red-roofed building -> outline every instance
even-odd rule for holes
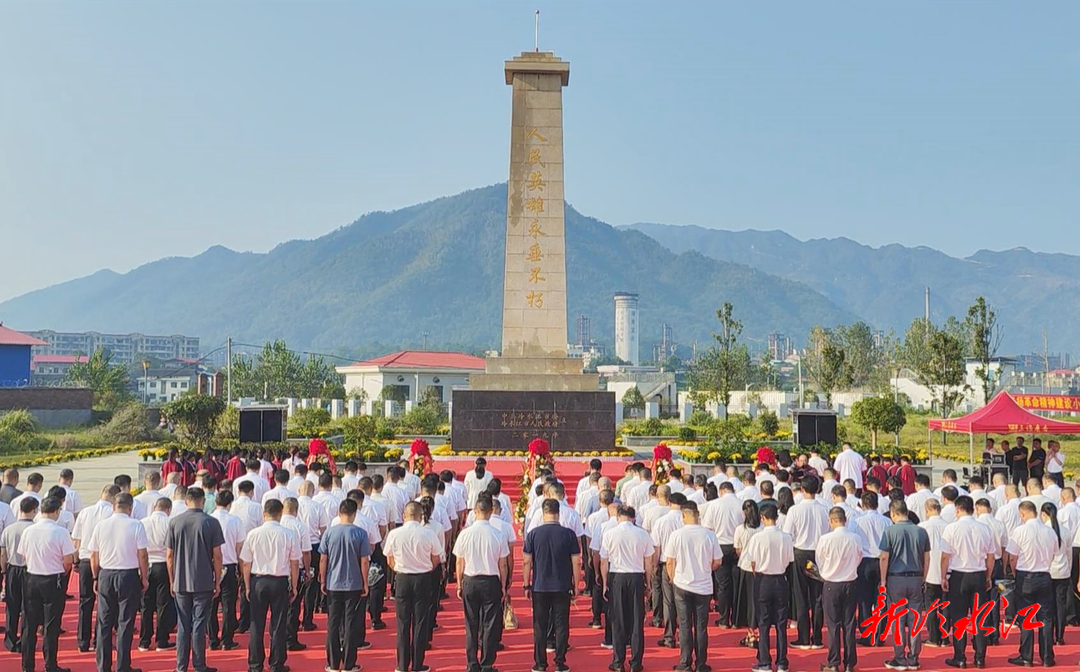
[[[406,350],[351,364],[336,367],[336,371],[345,377],[345,390],[351,395],[363,392],[367,402],[367,412],[371,414],[371,409],[385,386],[396,387],[407,402],[416,402],[422,398],[428,388],[434,388],[445,404],[450,402],[452,389],[468,388],[471,373],[482,373],[485,369],[485,358],[454,352],[418,351]]]
[[[31,336],[15,331],[0,324],[0,387],[23,387],[29,385],[31,370],[31,347],[49,344]]]
[[[31,376],[32,384],[37,385],[46,385],[63,379],[72,365],[77,362],[85,363],[89,358],[85,355],[33,355],[31,368],[32,368]]]

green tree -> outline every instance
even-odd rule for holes
[[[834,331],[816,325],[811,330],[808,338],[804,361],[810,378],[818,390],[825,395],[826,405],[831,407],[833,392],[851,386],[852,379],[847,360],[847,355],[843,342]]]
[[[360,415],[346,418],[341,421],[344,445],[349,449],[359,453],[376,448],[377,420],[371,416]]]
[[[628,388],[621,398],[621,402],[626,409],[644,409],[646,402],[638,387],[635,384],[635,386]]]
[[[907,419],[903,408],[892,399],[887,397],[869,397],[856,402],[852,405],[851,414],[852,420],[865,428],[870,432],[872,449],[876,450],[879,431],[898,433],[906,424]]]
[[[99,348],[92,353],[85,362],[76,362],[70,366],[65,379],[67,383],[77,386],[90,388],[93,392],[93,404],[95,408],[112,411],[117,409],[130,399],[128,373],[123,367],[111,364],[111,353],[104,349]]]
[[[997,386],[994,372],[990,367],[991,361],[995,356],[1001,340],[1001,331],[997,323],[995,311],[988,305],[984,297],[979,296],[969,309],[966,321],[967,330],[970,337],[972,356],[980,362],[975,373],[979,377],[983,393],[983,404],[987,403]]]
[[[742,329],[742,323],[734,317],[732,304],[726,301],[715,313],[720,324],[719,331],[712,333],[715,344],[687,367],[688,381],[695,396],[696,403],[710,400],[722,403],[727,415],[727,408],[730,404],[731,391],[747,384],[750,371],[750,357],[746,347],[738,342]]]
[[[757,420],[760,430],[769,438],[775,437],[779,431],[779,420],[775,412],[766,409],[759,413]]]
[[[959,336],[944,330],[936,330],[931,334],[930,345],[931,357],[926,371],[921,373],[921,382],[932,390],[939,405],[943,417],[948,417],[963,397],[965,391],[971,389],[965,384],[964,345]]]
[[[382,402],[389,401],[393,401],[403,404],[406,400],[406,393],[404,387],[388,384],[383,386],[377,399]]]
[[[189,393],[162,406],[162,414],[174,423],[182,443],[193,450],[200,451],[210,447],[220,417],[226,409],[226,401],[220,397],[200,395]]]
[[[868,385],[874,370],[878,364],[880,354],[874,340],[874,334],[871,328],[864,322],[859,321],[847,326],[842,325],[837,327],[835,331],[836,342],[842,347],[844,354],[844,361],[850,386],[858,388]]]
[[[671,354],[661,360],[659,364],[662,371],[669,372],[674,372],[682,367],[682,362],[680,358],[673,354]]]
[[[917,375],[929,368],[932,355],[930,344],[931,334],[936,330],[929,321],[921,317],[915,319],[906,331],[903,341],[898,348],[897,357],[899,365],[909,369]]]
[[[297,353],[289,349],[285,341],[276,340],[265,343],[261,351],[253,357],[234,355],[232,366],[233,389],[240,396],[272,399],[281,397],[300,398],[345,398],[345,392],[341,376],[320,356],[311,355],[305,360]]]

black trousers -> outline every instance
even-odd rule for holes
[[[394,594],[397,631],[397,670],[419,669],[423,667],[426,647],[431,635],[432,602],[436,596],[437,586],[432,573],[416,574],[406,574],[398,572],[395,576]]]
[[[759,635],[757,664],[764,666],[772,666],[770,646],[770,629],[775,626],[777,639],[776,652],[776,664],[778,668],[788,668],[787,650],[788,646],[787,637],[788,606],[790,590],[786,575],[759,575],[754,576],[758,583],[757,591],[758,597],[757,611]],[[802,573],[800,569],[796,568],[796,574]],[[800,551],[796,550],[796,562]]]
[[[299,574],[299,585],[296,596],[290,601],[288,611],[286,625],[288,641],[291,644],[297,641],[300,622],[300,613],[302,608],[306,586],[308,570],[301,568]]]
[[[1072,556],[1069,609],[1067,617],[1069,625],[1075,625],[1080,624],[1080,593],[1075,588],[1080,580],[1080,546],[1073,546],[1071,549]]]
[[[546,649],[549,633],[554,632],[555,653],[554,660],[556,667],[565,666],[569,635],[570,592],[532,592],[534,652],[534,669],[547,669],[547,654]]]
[[[175,607],[170,590],[166,563],[154,563],[149,566],[148,590],[142,594],[141,605],[139,647],[148,648],[151,644],[151,640],[155,639],[159,647],[168,643],[170,633],[175,621]],[[212,616],[216,623],[216,615]]]
[[[219,595],[214,600],[210,617],[209,639],[212,647],[233,643],[238,628],[237,611],[237,605],[239,590],[239,571],[236,564],[223,565],[223,574],[220,584]]]
[[[856,589],[852,596],[856,599],[858,607],[857,623],[863,623],[872,616],[878,597],[878,589],[881,583],[879,558],[863,558],[861,561],[857,571]],[[885,633],[885,624],[883,620],[874,637],[874,643],[880,642]]]
[[[326,655],[328,666],[334,669],[350,669],[356,665],[357,649],[359,642],[356,638],[357,631],[355,623],[357,618],[363,619],[363,614],[360,610],[360,591],[327,591],[327,613]],[[408,670],[408,667],[402,668],[398,669]]]
[[[270,644],[269,667],[271,672],[278,672],[286,662],[287,652],[287,627],[286,618],[289,607],[289,577],[253,576],[249,597],[251,618],[249,634],[248,661],[248,669],[254,672],[260,671],[266,658],[264,643],[268,611],[270,619]]]
[[[826,664],[835,667],[842,665],[847,669],[852,669],[857,665],[856,628],[856,603],[857,581],[843,582],[827,582],[823,582],[822,597],[824,617],[828,635],[828,651]]]
[[[22,672],[34,672],[39,628],[43,628],[44,638],[42,649],[46,670],[54,670],[58,668],[57,657],[60,626],[65,604],[65,593],[63,585],[67,575],[36,575],[28,573],[25,578],[24,607],[24,617],[22,623],[21,648]]]
[[[675,587],[672,581],[668,576],[665,565],[660,578],[664,607],[664,621],[663,625],[664,631],[663,638],[669,640],[675,641],[678,618],[676,604]]]
[[[97,642],[95,656],[98,672],[113,672],[113,636],[115,631],[116,672],[129,672],[131,668],[131,649],[134,633],[136,616],[140,609],[142,588],[139,570],[118,570],[100,569],[98,581],[97,626],[96,638]]]
[[[382,622],[382,614],[384,610],[385,597],[387,589],[387,576],[388,568],[386,558],[382,551],[382,544],[374,544],[370,558],[370,565],[374,568],[378,568],[378,578],[374,581],[370,582],[368,602],[368,609],[373,625]]]
[[[1028,479],[1028,473],[1026,470],[1022,471],[1012,470],[1011,475],[1012,481],[1015,486],[1020,487],[1024,486],[1024,485]]]
[[[250,587],[245,584],[242,574],[238,574],[239,592],[239,608],[238,627],[237,632],[242,633],[248,632],[250,625],[250,603],[248,598],[248,594]]]
[[[1053,627],[1056,609],[1052,581],[1048,572],[1036,572],[1016,571],[1016,585],[1017,607],[1018,611],[1033,605],[1039,604],[1037,620],[1043,622],[1043,627],[1038,629],[1039,649],[1039,656],[1042,662],[1047,663],[1054,660],[1054,640]],[[1028,661],[1033,661],[1035,631],[1021,628],[1019,653],[1021,657]]]
[[[732,544],[721,544],[723,557],[721,566],[714,571],[715,597],[720,625],[725,626],[732,625],[735,621],[733,612],[734,606],[734,572],[737,566],[738,557]]]
[[[641,667],[644,653],[644,619],[645,615],[644,602],[645,575],[638,573],[608,573],[610,608],[609,616],[612,621],[613,665],[625,665],[627,645],[630,647],[630,666]]]
[[[611,620],[609,586],[604,585],[601,572],[596,572],[596,582],[594,583],[592,597],[592,621],[595,623],[603,622],[604,632],[603,643],[608,645],[612,644],[612,624]]]
[[[5,647],[10,651],[14,651],[18,648],[20,639],[19,630],[23,607],[26,576],[26,568],[9,564],[5,575],[6,589],[5,597],[6,611]]]
[[[465,620],[466,639],[465,646],[468,672],[490,672],[494,665],[497,645],[501,639],[503,622],[503,611],[502,588],[499,576],[465,576],[461,587]]]
[[[682,636],[680,643],[680,664],[690,669],[706,664],[708,648],[708,624],[711,595],[694,593],[675,586],[669,582],[672,586],[673,604]]]
[[[96,594],[90,559],[79,560],[78,566],[79,582],[79,594],[77,624],[77,644],[80,649],[88,649],[94,646],[94,611]]]
[[[443,586],[445,585],[445,579],[442,564],[436,566],[428,576],[429,588],[432,591],[429,603],[429,625],[427,630],[424,634],[427,642],[430,643],[437,620],[437,614],[441,604]]]
[[[666,619],[667,614],[664,609],[664,604],[662,582],[662,578],[666,572],[665,569],[665,563],[659,561],[654,563],[649,600],[649,606],[652,612],[652,622],[655,627],[662,627]],[[674,613],[670,615],[674,618]]]
[[[314,625],[313,618],[321,595],[319,577],[319,570],[321,559],[316,544],[312,548],[310,552],[311,567],[312,569],[302,592],[303,596],[303,612],[301,621],[304,625],[309,627]]]
[[[946,627],[947,622],[947,614],[945,609],[937,608],[928,618],[925,626],[928,633],[928,641],[935,645],[939,645],[943,643],[943,637],[941,629]],[[924,586],[924,605],[928,610],[935,600],[944,600],[944,592],[939,584],[926,583]]]
[[[595,570],[590,560],[589,537],[583,536],[579,538],[582,554],[581,556],[583,565],[583,578],[585,590],[591,595],[596,582]]]
[[[816,561],[816,556],[813,550],[794,549],[793,589],[798,629],[797,643],[822,645],[823,616],[822,601],[822,582],[810,578],[804,570],[808,562]],[[873,593],[876,597],[876,586]]]
[[[949,610],[951,623],[956,623],[959,619],[963,618],[971,611],[976,593],[982,598],[985,593],[985,572],[954,572],[949,575],[949,586],[948,599],[950,603]],[[982,629],[978,628],[974,638],[974,653],[976,661],[984,661],[986,650],[986,637]],[[953,632],[954,660],[966,661],[967,634],[957,638]]]
[[[1062,643],[1064,639],[1064,635],[1070,601],[1072,593],[1072,585],[1069,579],[1052,579],[1055,602],[1054,635],[1055,643]]]

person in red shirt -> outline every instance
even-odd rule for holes
[[[905,455],[900,458],[900,466],[897,472],[897,476],[900,480],[902,490],[907,497],[915,492],[915,485],[916,471],[910,462],[910,458]]]
[[[197,468],[205,471],[219,481],[223,480],[225,473],[224,468],[224,464],[216,458],[215,452],[211,449],[207,449],[197,464]]]
[[[193,453],[185,451],[181,454],[180,461],[182,470],[181,473],[181,485],[186,488],[191,487],[195,484],[197,469]]]
[[[170,448],[166,458],[161,467],[161,479],[163,483],[168,481],[169,474],[176,473],[181,474],[180,479],[183,486],[183,475],[184,469],[183,464],[179,457],[178,451],[174,448]]]
[[[310,466],[314,462],[319,462],[327,465],[331,474],[337,474],[335,461],[329,450],[327,442],[323,438],[316,436],[311,439],[308,446],[308,451],[307,466]]]
[[[879,483],[883,486],[887,482],[889,475],[885,468],[882,466],[880,457],[873,457],[871,460],[871,465],[866,474],[868,478],[871,477],[876,478]]]
[[[226,464],[225,471],[227,480],[234,481],[246,472],[246,466],[241,451],[234,449],[230,458]]]

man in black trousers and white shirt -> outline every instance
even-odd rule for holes
[[[509,548],[505,535],[489,523],[493,508],[491,497],[479,496],[474,509],[476,521],[458,535],[453,552],[456,557],[455,572],[458,598],[462,600],[466,624],[466,640],[465,644],[467,672],[492,672],[502,632],[505,586],[509,560]]]
[[[624,666],[627,646],[631,649],[630,672],[640,672],[643,668],[644,642],[645,594],[651,589],[652,569],[655,548],[652,539],[647,532],[634,524],[636,513],[635,508],[623,505],[618,508],[616,525],[603,534],[600,553],[602,577],[609,594],[609,616],[612,622],[613,646],[613,659],[608,669],[614,672],[622,672]]]

